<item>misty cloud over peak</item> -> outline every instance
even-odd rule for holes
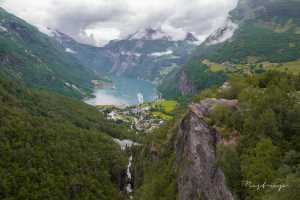
[[[102,45],[113,39],[123,39],[136,32],[150,27],[155,28],[159,28],[169,35],[174,39],[185,39],[187,32],[192,32],[199,40],[203,40],[211,33],[223,24],[227,18],[228,12],[236,6],[237,0],[163,0],[41,0],[4,0],[1,4],[4,8],[18,16],[39,27],[50,27],[61,31],[68,34],[80,42],[96,45]]]

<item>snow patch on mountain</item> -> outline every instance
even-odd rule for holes
[[[0,32],[7,32],[8,30],[4,27],[0,25]]]
[[[67,48],[64,50],[68,53],[75,54],[77,54],[77,52],[69,48]]]
[[[64,40],[65,42],[68,41],[73,41],[73,38],[72,38],[68,35],[59,31],[60,30],[53,29],[49,27],[46,27],[38,26],[39,31],[49,36],[50,37],[55,38],[58,42],[62,44]],[[66,48],[66,51],[70,53],[75,53],[70,51],[69,52],[70,48],[68,51]]]
[[[55,31],[48,27],[39,26],[37,27],[39,31],[49,36],[50,37],[54,37],[56,33],[55,32]]]
[[[195,41],[187,41],[187,42],[189,45],[198,46],[202,44],[203,42],[203,40],[199,40]]]
[[[134,52],[131,52],[127,51],[129,52],[123,51],[122,50],[121,55],[129,56],[140,57],[142,54]]]
[[[164,52],[157,52],[151,53],[151,56],[154,57],[160,57],[170,55],[174,54],[173,53],[173,51],[172,50],[168,50]]]

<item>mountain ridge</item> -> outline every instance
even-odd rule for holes
[[[0,23],[1,27],[0,42],[0,59],[1,71],[5,73],[13,79],[22,80],[23,83],[33,87],[47,89],[73,96],[81,97],[87,95],[91,92],[92,85],[89,81],[100,78],[78,62],[73,56],[69,55],[59,43],[41,32],[38,29],[24,21],[10,14],[1,8],[0,13]]]
[[[181,40],[174,40],[160,29],[156,30],[151,28],[139,31],[125,39],[121,40],[113,40],[103,47],[94,47],[89,45],[81,44],[77,42],[69,36],[58,31],[53,31],[53,37],[62,44],[66,50],[73,51],[73,56],[79,60],[83,65],[87,66],[93,71],[110,75],[125,76],[147,80],[157,83],[168,74],[186,62],[193,49],[196,47],[199,42],[195,36],[191,33],[187,33],[185,38]]]

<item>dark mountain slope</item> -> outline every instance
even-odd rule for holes
[[[90,85],[90,80],[98,78],[90,71],[85,68],[73,57],[67,53],[63,47],[55,40],[40,32],[34,27],[22,20],[8,13],[4,9],[0,8],[0,61],[1,71],[4,72],[14,79],[20,80],[31,87],[48,89],[72,96],[83,96],[89,91]]]
[[[50,29],[49,30],[54,38],[55,39],[63,46],[68,53],[79,60],[81,64],[96,73],[105,74],[107,74],[111,69],[112,64],[113,66],[113,60],[110,59],[109,54],[106,50],[105,48],[100,47],[96,47],[84,44],[79,43],[69,36],[59,31],[54,31]]]

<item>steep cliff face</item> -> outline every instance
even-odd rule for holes
[[[232,200],[234,199],[232,194],[226,186],[224,174],[217,164],[216,145],[220,140],[218,132],[205,122],[204,118],[207,117],[216,105],[224,105],[230,107],[236,107],[239,103],[235,100],[211,99],[207,99],[198,104],[194,104],[190,106],[190,111],[182,121],[179,128],[176,147],[177,163],[179,170],[179,174],[177,182],[178,192],[178,200]]]
[[[185,95],[193,93],[194,89],[193,85],[188,78],[187,74],[185,73],[187,72],[182,72],[180,76],[178,84],[179,90],[182,95]]]

